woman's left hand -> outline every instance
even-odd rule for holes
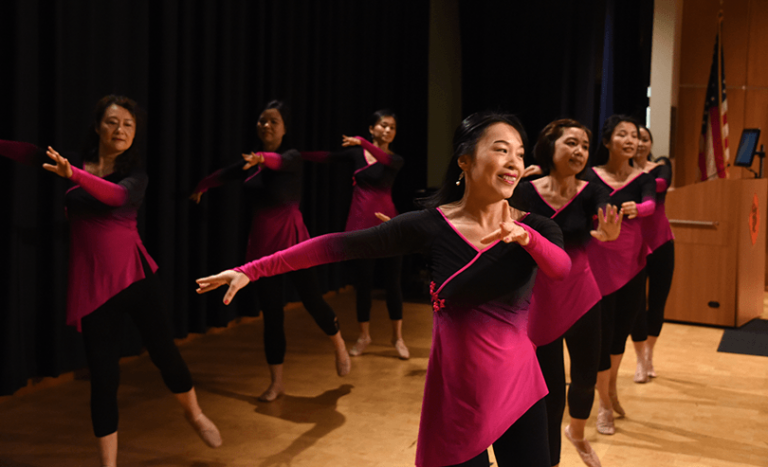
[[[256,165],[264,163],[264,156],[260,153],[253,153],[248,154],[242,154],[243,159],[247,162],[245,164],[242,168],[243,170],[247,170]]]
[[[602,208],[598,208],[598,229],[590,232],[591,235],[598,240],[603,242],[616,240],[615,239],[619,237],[622,218],[617,207],[610,204],[606,206],[605,216]]]
[[[481,239],[481,243],[490,243],[499,239],[507,243],[517,243],[524,247],[531,241],[527,231],[512,220],[511,211],[511,207],[505,204],[502,215],[502,221],[499,229]]]
[[[228,283],[229,287],[225,295],[223,301],[225,305],[229,304],[239,290],[246,286],[250,281],[248,277],[243,273],[232,270],[227,270],[218,274],[202,278],[196,279],[198,286],[197,293],[202,294],[213,290]]]
[[[71,178],[73,174],[71,166],[68,160],[62,156],[49,145],[46,153],[48,157],[52,159],[56,164],[43,164],[43,168],[64,178]]]
[[[357,138],[344,135],[342,135],[342,140],[343,138],[342,145],[343,147],[347,147],[352,146],[361,145],[361,143]]]
[[[383,222],[387,222],[388,221],[392,219],[388,216],[380,212],[376,212],[375,215],[377,218]]]
[[[536,165],[530,165],[524,169],[523,173],[521,177],[521,178],[525,178],[538,175],[542,175],[544,173],[543,172],[540,166]]]
[[[621,214],[627,215],[628,219],[634,219],[638,214],[636,203],[632,201],[628,201],[621,204]]]

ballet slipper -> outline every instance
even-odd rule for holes
[[[348,375],[351,370],[351,359],[348,351],[344,348],[343,350],[336,350],[336,361],[335,359],[337,375],[342,377]]]
[[[615,434],[614,417],[611,409],[600,406],[598,412],[596,426],[597,432],[606,435],[611,435]]]
[[[270,387],[261,394],[258,398],[259,401],[264,402],[272,402],[284,394],[283,388],[278,389],[271,385]]]
[[[405,344],[403,339],[392,339],[392,343],[397,351],[399,358],[403,360],[409,360],[410,356],[409,350]]]
[[[609,393],[609,395],[612,405],[613,410],[617,413],[618,413],[620,417],[624,417],[626,414],[625,410],[623,408],[619,402],[618,397],[616,393]]]
[[[567,439],[573,444],[582,460],[588,467],[601,467],[601,463],[595,451],[591,447],[590,443],[585,439],[576,440],[571,434],[570,429],[570,425],[567,425],[564,430],[564,433]]]
[[[187,416],[187,420],[192,426],[200,437],[209,447],[216,448],[222,445],[222,439],[219,430],[213,422],[201,412],[199,415],[194,418]]]
[[[349,352],[349,356],[358,356],[362,354],[367,346],[373,341],[369,336],[365,338],[359,338],[353,346]]]

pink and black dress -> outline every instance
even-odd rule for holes
[[[358,136],[361,145],[334,152],[319,151],[315,152],[302,152],[302,157],[313,162],[340,163],[352,164],[354,171],[352,183],[353,187],[352,200],[345,228],[346,232],[361,230],[381,224],[375,213],[380,212],[393,219],[398,214],[392,199],[392,188],[397,174],[403,165],[403,157],[385,152],[365,139]],[[375,260],[362,259],[354,261],[357,314],[358,322],[369,322],[372,303],[372,292],[374,285]],[[403,301],[401,283],[402,258],[398,256],[379,260],[384,270],[387,309],[391,320],[402,320]],[[368,151],[377,161],[370,165],[363,152]]]
[[[545,275],[539,275],[534,283],[528,331],[530,338],[537,347],[537,357],[549,391],[545,399],[547,410],[550,454],[552,466],[560,462],[561,442],[560,428],[566,403],[566,386],[563,347],[564,340],[569,349],[571,382],[567,395],[570,417],[588,420],[593,404],[595,386],[600,357],[601,315],[600,304],[602,296],[589,264],[586,248],[588,243],[597,241],[589,234],[594,228],[593,220],[601,207],[605,211],[609,198],[609,192],[602,186],[592,183],[585,183],[568,203],[558,209],[551,206],[538,191],[533,183],[522,181],[516,188],[510,203],[515,208],[548,217],[558,224],[562,232],[565,249],[571,260],[572,266],[569,274],[565,279],[557,281]]]
[[[197,185],[194,192],[202,192],[229,182],[241,182],[250,206],[251,224],[246,255],[246,260],[251,261],[288,248],[310,238],[299,207],[302,191],[303,160],[297,150],[289,150],[282,153],[260,152],[264,157],[264,163],[242,171],[245,162],[241,160],[208,176]],[[266,357],[270,365],[283,364],[286,347],[283,307],[284,299],[282,278],[272,278],[258,284],[258,299],[264,315],[264,337]],[[305,307],[322,330],[329,336],[339,332],[335,313],[324,300],[314,271],[309,270],[288,274]]]
[[[143,246],[136,225],[137,212],[143,200],[148,180],[146,174],[137,169],[123,174],[116,172],[101,178],[76,167],[75,161],[71,160],[73,173],[70,180],[76,184],[67,191],[65,200],[70,229],[67,317],[67,323],[82,331],[88,365],[91,372],[91,414],[95,436],[101,437],[114,433],[118,426],[117,392],[119,381],[120,337],[124,313],[131,316],[154,363],[161,372],[165,384],[174,393],[185,393],[192,389],[191,375],[173,340],[173,333],[167,310],[162,307],[162,287],[155,273],[158,268]],[[0,154],[23,163],[40,166],[44,161],[50,161],[43,150],[27,143],[0,141]]]
[[[645,268],[648,249],[643,236],[643,218],[652,215],[655,209],[655,181],[649,174],[641,173],[634,176],[618,189],[614,189],[597,174],[593,168],[588,168],[583,178],[587,181],[601,186],[610,192],[610,204],[620,207],[625,202],[633,201],[637,204],[638,216],[633,219],[623,218],[619,237],[613,242],[591,242],[587,244],[587,249],[590,265],[602,295],[602,343],[600,371],[610,369],[610,355],[623,354],[626,341],[636,318],[645,306]]]
[[[651,252],[647,258],[646,270],[648,281],[648,296],[647,309],[643,311],[636,321],[632,331],[632,338],[634,342],[640,342],[646,340],[648,336],[659,337],[664,319],[664,312],[667,298],[671,288],[674,269],[674,239],[669,221],[665,212],[665,199],[667,190],[671,184],[672,174],[669,159],[661,158],[658,165],[648,173],[656,181],[656,209],[653,214],[643,219],[643,231],[646,242]]]
[[[545,416],[540,401],[547,391],[535,354],[535,348],[527,333],[531,292],[537,271],[553,278],[567,277],[571,262],[563,250],[560,229],[550,220],[531,213],[518,223],[530,233],[531,242],[526,247],[496,241],[480,251],[467,240],[437,208],[404,214],[376,227],[360,231],[324,235],[273,255],[236,268],[253,280],[320,264],[362,258],[376,258],[420,252],[428,257],[432,277],[433,337],[428,366],[415,465],[427,467],[458,464],[484,454],[487,447],[496,442],[536,405],[540,412],[538,429],[521,430],[542,443],[539,449],[530,445],[522,451],[541,450],[549,466],[546,442]]]

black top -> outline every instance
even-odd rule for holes
[[[520,210],[537,214],[551,218],[561,228],[565,246],[581,246],[587,243],[591,238],[590,231],[594,229],[593,220],[599,207],[605,210],[610,198],[608,190],[603,186],[593,183],[589,183],[583,188],[563,207],[556,211],[545,201],[531,182],[527,181],[521,181],[509,201],[510,205]]]
[[[610,203],[620,208],[623,203],[632,201],[636,203],[641,203],[650,200],[655,200],[655,180],[650,174],[642,173],[631,180],[620,188],[616,190],[606,183],[595,173],[594,168],[590,167],[585,172],[582,178],[587,181],[603,187],[610,193]]]
[[[655,179],[661,179],[665,180],[667,185],[667,189],[668,189],[671,184],[672,178],[672,170],[669,164],[669,159],[665,158],[662,158],[657,161],[660,164],[648,173]],[[665,201],[667,190],[665,190],[662,192],[656,192],[656,199],[658,203],[664,203]],[[662,159],[666,159],[665,163],[661,163]]]

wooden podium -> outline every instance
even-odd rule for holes
[[[675,238],[675,268],[673,281],[664,317],[671,320],[722,326],[738,327],[762,314],[765,283],[766,223],[766,204],[768,196],[768,179],[719,179],[686,186],[669,192],[666,199],[666,210]]]

